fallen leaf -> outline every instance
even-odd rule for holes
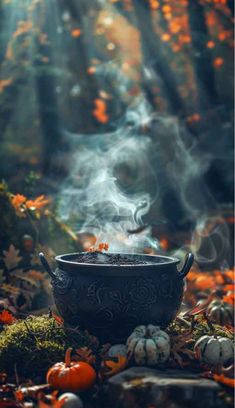
[[[100,243],[98,247],[99,252],[100,251],[104,251],[102,250],[108,251],[109,247],[109,244],[107,243]]]
[[[15,322],[16,320],[16,318],[7,310],[2,310],[4,311],[0,312],[0,323],[5,325],[9,325]]]
[[[52,316],[56,321],[58,324],[63,325],[64,321],[61,317],[57,315],[53,312],[52,311]]]
[[[51,201],[47,199],[46,200],[45,195],[41,195],[34,200],[27,200],[25,204],[28,209],[32,210],[36,210],[40,209],[46,205]]]
[[[105,368],[106,366],[109,370],[103,374],[106,376],[111,376],[125,369],[126,366],[128,361],[126,357],[119,355],[117,357],[112,360],[105,360],[104,362]],[[114,360],[118,359],[117,360],[117,361]]]
[[[3,251],[4,256],[3,260],[5,264],[7,269],[9,270],[16,267],[19,263],[21,261],[22,257],[19,256],[19,250],[16,249],[12,243],[7,251]]]
[[[214,373],[213,378],[215,381],[232,388],[234,389],[235,385],[235,379],[233,378],[226,377],[224,374],[217,375],[219,374],[215,374]]]

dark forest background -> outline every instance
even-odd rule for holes
[[[211,213],[217,209],[229,217],[233,200],[233,41],[234,2],[225,0],[182,0],[178,1],[156,0],[108,0],[104,1],[66,0],[0,0],[0,132],[1,141],[0,160],[0,171],[2,179],[6,181],[11,191],[37,195],[46,193],[56,195],[61,182],[68,176],[70,159],[74,149],[74,138],[76,134],[86,134],[91,142],[94,134],[112,132],[122,124],[127,110],[136,106],[138,98],[145,98],[152,112],[162,118],[174,117],[187,134],[186,150],[196,146],[198,154],[203,153],[205,170],[203,174],[204,182],[217,206],[211,205]],[[165,174],[165,191],[163,197],[164,216],[177,228],[189,228],[190,220],[186,220],[179,197]],[[136,133],[140,132],[155,136],[156,128],[154,121],[148,126],[138,123]],[[163,155],[161,167],[174,153],[174,138],[166,156]],[[123,177],[130,178],[134,177],[127,165],[122,170]],[[162,132],[170,132],[168,125]],[[138,122],[138,116],[131,121]],[[170,141],[166,137],[166,147]]]

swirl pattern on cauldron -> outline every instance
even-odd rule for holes
[[[145,309],[151,307],[151,304],[155,303],[157,300],[157,294],[156,289],[151,279],[138,279],[136,282],[129,286],[129,290],[128,290],[130,298],[133,303],[133,304],[142,305]]]
[[[123,280],[108,279],[101,276],[91,279],[85,275],[81,276],[69,273],[57,268],[55,278],[52,282],[56,304],[58,309],[65,321],[73,325],[79,324],[80,328],[86,328],[92,333],[116,340],[119,335],[121,339],[126,337],[131,330],[140,323],[147,324],[150,320],[154,323],[166,327],[173,318],[181,303],[183,292],[183,281],[172,277],[167,273],[162,273],[152,277],[145,277],[129,278],[127,281]],[[166,309],[163,305],[167,305]]]

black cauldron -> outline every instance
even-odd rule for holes
[[[120,254],[136,261],[134,265],[94,264],[77,262],[78,253],[61,255],[56,257],[58,268],[53,272],[43,254],[39,255],[44,267],[51,276],[54,297],[56,305],[65,322],[69,325],[78,325],[82,329],[87,329],[90,333],[95,335],[103,342],[123,342],[137,325],[152,323],[164,328],[173,320],[180,307],[183,295],[184,279],[193,264],[193,254],[189,253],[186,257],[182,270],[178,272],[177,265],[180,261],[174,257],[133,254]]]

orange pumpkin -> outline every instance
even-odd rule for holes
[[[48,370],[46,379],[49,385],[54,388],[64,391],[72,391],[74,392],[79,391],[83,391],[89,389],[94,383],[96,379],[96,375],[95,371],[92,366],[85,362],[71,362],[71,354],[72,348],[68,348],[66,352],[65,357],[65,362],[60,362],[55,364]]]

